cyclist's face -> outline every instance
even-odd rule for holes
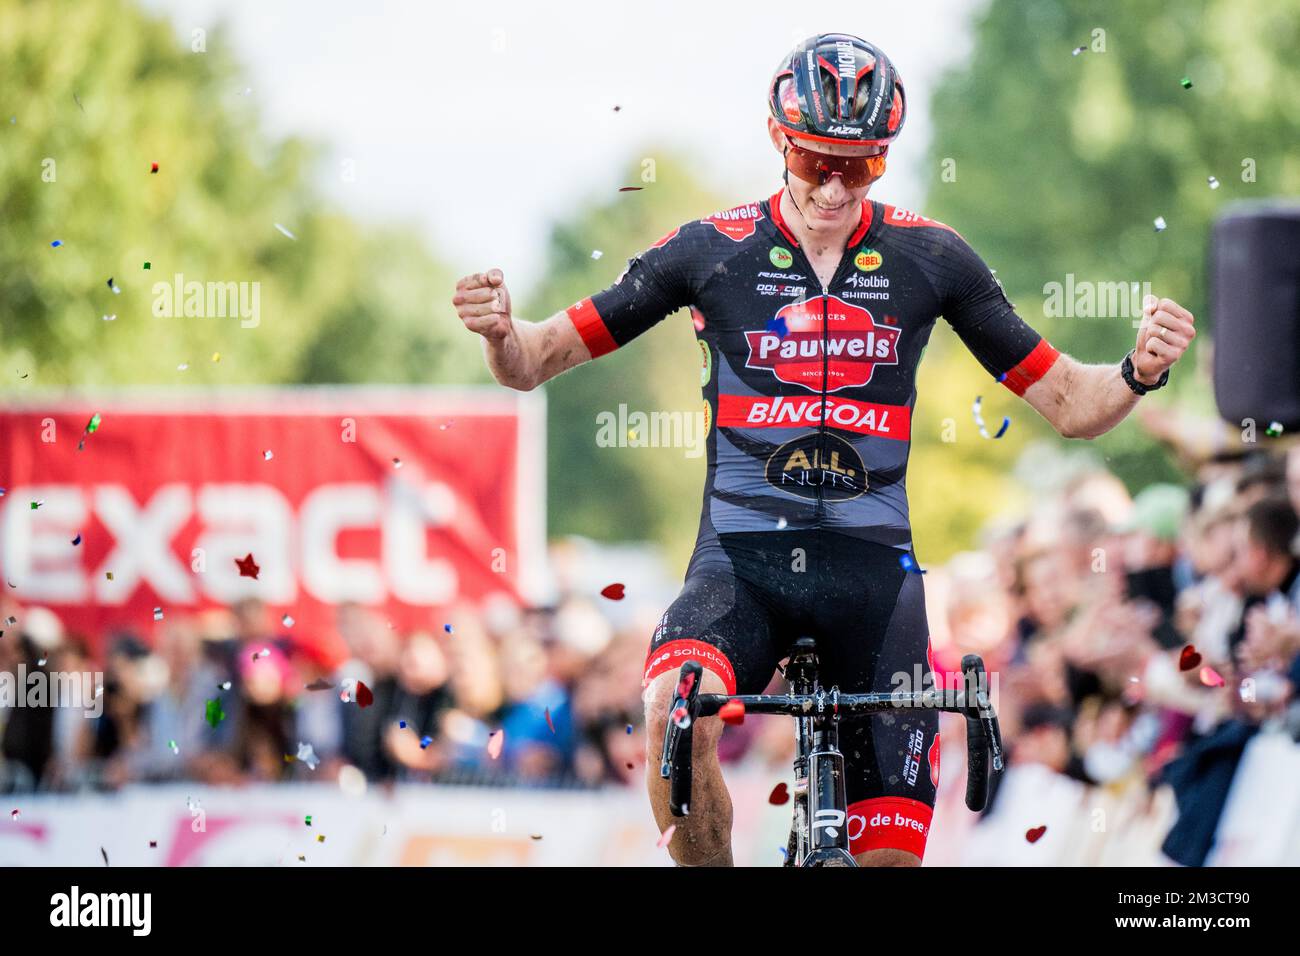
[[[793,173],[787,177],[789,191],[811,226],[833,230],[839,227],[850,228],[858,222],[860,204],[870,190],[870,183],[853,188],[846,187],[843,174],[832,172],[819,183],[808,182]],[[848,144],[822,143],[786,135],[770,117],[769,130],[774,146],[784,156],[792,146],[829,156],[858,157],[870,156],[881,152],[880,147]]]

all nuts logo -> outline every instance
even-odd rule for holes
[[[739,242],[753,235],[755,231],[757,222],[764,217],[758,203],[751,203],[711,215],[701,221],[711,224],[721,233],[734,241]]]
[[[765,464],[765,478],[771,486],[803,498],[815,499],[819,493],[827,500],[842,501],[858,497],[866,491],[868,483],[866,468],[856,449],[846,440],[831,433],[820,435],[814,432],[802,435],[778,447]]]
[[[900,328],[876,324],[868,310],[833,296],[822,295],[805,301],[789,303],[776,312],[775,319],[784,319],[787,335],[781,336],[775,331],[749,331],[745,333],[749,348],[747,368],[770,370],[779,381],[821,392],[823,384],[823,348],[826,356],[826,391],[831,392],[844,388],[864,385],[870,382],[876,365],[898,365],[897,343],[901,332]],[[822,315],[823,304],[826,310],[825,321]]]

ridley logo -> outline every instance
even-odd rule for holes
[[[762,211],[756,202],[712,214],[701,221],[710,224],[719,232],[734,241],[739,242],[754,235],[757,222],[763,218]]]
[[[784,319],[788,333],[783,337],[772,331],[749,331],[745,333],[749,348],[746,368],[770,370],[779,381],[819,391],[823,388],[823,349],[826,357],[826,392],[870,383],[876,365],[898,365],[897,344],[901,329],[875,324],[869,311],[835,296],[823,296],[791,303],[779,309],[774,318]],[[823,302],[826,308],[826,319],[822,317]]]

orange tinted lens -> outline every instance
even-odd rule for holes
[[[845,187],[851,189],[859,188],[873,182],[883,174],[885,166],[885,153],[863,157],[835,156],[816,152],[797,147],[791,147],[787,155],[787,167],[791,173],[806,182],[816,185],[824,184],[831,175],[839,174]]]

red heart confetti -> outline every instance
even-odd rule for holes
[[[159,165],[156,161],[151,164],[151,174],[156,174],[159,170]]]
[[[600,593],[604,597],[611,600],[621,600],[625,597],[624,584],[620,583],[613,583],[602,589]]]
[[[790,798],[786,782],[781,782],[774,788],[769,796],[768,801],[771,805],[778,806],[786,804]]]
[[[374,695],[370,688],[358,679],[356,694],[356,701],[359,707],[364,709],[374,703]]]
[[[1179,661],[1179,669],[1184,672],[1192,670],[1201,664],[1202,658],[1200,654],[1195,650],[1194,645],[1189,644],[1182,649]]]
[[[718,715],[725,724],[732,725],[738,725],[743,724],[745,713],[745,708],[743,702],[736,700],[732,700],[725,703],[719,711]]]
[[[1045,833],[1047,829],[1046,825],[1042,825],[1026,831],[1025,837],[1027,841],[1032,844],[1036,843]]]

